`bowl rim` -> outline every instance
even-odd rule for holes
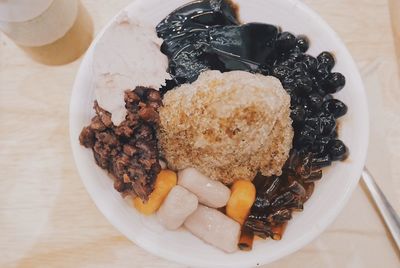
[[[88,180],[83,175],[83,169],[79,161],[77,143],[74,136],[73,129],[75,122],[73,114],[76,104],[74,100],[78,95],[78,91],[84,77],[84,73],[89,69],[92,61],[93,51],[94,47],[108,29],[121,13],[132,8],[139,3],[146,2],[146,0],[135,0],[120,11],[108,21],[104,27],[99,32],[88,49],[81,63],[76,76],[71,96],[69,111],[69,129],[70,139],[74,160],[80,177],[88,193],[98,209],[117,230],[130,240],[147,251],[155,255],[171,261],[182,263],[188,265],[193,266],[192,260],[189,257],[183,256],[178,253],[153,247],[142,241],[127,235],[120,223],[108,212],[102,206],[95,196],[94,191],[90,188]],[[258,265],[260,265],[272,262],[297,251],[318,237],[333,221],[347,203],[358,183],[366,160],[368,147],[369,135],[369,118],[367,100],[365,91],[359,96],[361,97],[358,101],[363,109],[364,115],[362,125],[365,129],[365,135],[360,138],[363,158],[353,165],[353,169],[359,174],[358,179],[354,179],[348,187],[342,197],[329,212],[324,216],[324,220],[318,221],[318,228],[315,228],[311,234],[305,235],[298,239],[285,250],[280,251],[274,257],[260,257]],[[301,0],[284,0],[299,8],[315,21],[318,22],[337,43],[340,49],[357,72],[352,77],[359,85],[363,90],[364,86],[360,74],[353,58],[345,45],[336,32],[313,10]],[[197,267],[210,267],[210,262],[204,259],[203,263],[193,264]],[[244,263],[238,263],[236,267],[242,267],[256,264]],[[213,265],[216,267],[226,267],[222,265]]]

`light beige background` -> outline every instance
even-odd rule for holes
[[[151,255],[129,241],[113,228],[96,208],[83,187],[73,163],[68,134],[68,107],[72,84],[79,65],[79,61],[60,67],[49,67],[33,62],[7,38],[0,34],[0,267],[184,267]],[[304,0],[313,8],[338,32],[352,53],[361,71],[366,87],[370,106],[371,124],[371,138],[367,165],[396,209],[400,212],[400,96],[399,79],[393,28],[399,30],[399,20],[391,19],[390,14],[400,13],[400,0]],[[267,267],[400,267],[400,259],[388,237],[380,219],[360,184],[346,207],[332,225],[316,240],[298,252],[274,263]],[[94,20],[96,32],[117,12],[131,0],[83,0]]]

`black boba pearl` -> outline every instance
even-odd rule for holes
[[[292,61],[293,63],[294,64],[301,61],[302,60],[304,55],[300,50],[296,49],[292,50],[288,56],[288,60]]]
[[[322,141],[320,136],[317,136],[317,137],[314,143],[310,148],[312,152],[315,157],[325,155],[328,153],[327,150],[327,144]],[[331,140],[329,137],[329,141]]]
[[[300,49],[300,51],[304,53],[305,52],[308,50],[309,46],[309,40],[306,36],[302,35],[299,35],[296,40],[296,47]]]
[[[325,101],[322,106],[324,111],[331,114],[336,118],[338,118],[346,114],[348,109],[346,105],[341,101],[336,99],[329,99]]]
[[[305,76],[299,76],[295,81],[295,88],[297,93],[300,94],[304,95],[308,94],[312,92],[312,81],[309,77]]]
[[[323,99],[320,95],[316,93],[313,93],[309,95],[308,100],[309,104],[313,110],[319,110],[321,107],[323,103]]]
[[[288,32],[282,32],[278,37],[276,41],[275,46],[281,51],[288,51],[292,49],[296,44],[296,37],[292,34]]]
[[[306,113],[306,117],[310,117],[315,116],[315,114],[311,107],[310,107],[305,99],[301,97],[301,99],[300,97],[301,103],[298,104],[302,104],[304,109]]]
[[[313,73],[312,71],[310,77],[311,78],[313,82],[315,87],[318,87],[319,80],[317,76],[315,74],[316,69]]]
[[[316,90],[314,91],[316,92],[320,95],[325,97],[327,93],[324,91],[322,87],[320,87]]]
[[[280,66],[275,66],[272,70],[272,75],[276,77],[281,80],[290,75],[291,71],[287,66],[283,66],[279,65]]]
[[[311,150],[314,155],[322,155],[324,154],[326,150],[324,145],[318,142],[318,140],[316,140],[314,144],[311,146]]]
[[[326,66],[320,65],[319,67],[318,65],[316,72],[315,70],[315,75],[317,80],[322,80],[326,79],[329,75],[330,73]]]
[[[318,93],[322,96],[325,96],[326,94],[322,89],[321,82],[317,80],[318,79],[314,76],[311,77],[311,78],[313,82],[313,90]]]
[[[293,110],[292,108],[291,115],[291,117],[294,123],[299,124],[303,122],[304,122],[306,113],[303,107],[299,106],[295,106]]]
[[[319,142],[322,144],[326,146],[331,140],[332,139],[328,136],[323,136],[319,138]]]
[[[325,52],[327,51],[320,53],[317,57],[317,58],[319,65],[324,66],[326,67],[328,71],[331,71],[335,64],[335,60],[333,56],[330,52]]]
[[[282,84],[282,86],[286,89],[290,88],[291,89],[293,90],[295,87],[295,81],[292,77],[288,76],[282,79],[284,80],[281,80]]]
[[[296,62],[296,61],[290,58],[287,58],[281,62],[280,65],[281,66],[285,66],[289,68],[293,68],[293,67]]]
[[[291,70],[291,74],[292,76],[297,78],[298,77],[304,77],[308,76],[308,74],[305,66],[302,62],[298,62],[294,64],[294,66],[295,68]]]
[[[300,131],[298,136],[297,143],[301,146],[312,144],[313,144],[316,138],[317,134],[315,130],[311,127],[307,125],[305,125]]]
[[[320,117],[321,124],[320,125],[320,134],[325,135],[330,135],[334,132],[336,127],[336,123],[335,118],[331,115],[327,116],[325,115]]]
[[[317,141],[316,139],[316,144],[317,144],[323,148],[323,153],[321,150],[321,154],[327,154],[328,152],[328,146],[329,142],[333,139],[331,137],[327,136],[318,136]]]
[[[323,87],[324,91],[331,94],[340,91],[345,85],[346,81],[344,76],[340,73],[331,73],[324,79],[323,83]]]
[[[317,69],[318,65],[318,60],[313,57],[309,55],[304,55],[303,59],[302,61],[304,65],[305,65],[307,70],[311,71],[315,71]]]
[[[348,154],[348,150],[345,144],[340,140],[336,140],[338,139],[334,140],[331,140],[328,145],[329,150],[329,154],[332,160],[343,160],[347,158]]]
[[[318,117],[307,117],[305,120],[305,124],[313,128],[314,130],[319,131],[320,127],[320,118]]]

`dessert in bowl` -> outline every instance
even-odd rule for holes
[[[156,1],[137,1],[116,17],[97,39],[84,60],[75,85],[71,106],[71,140],[81,177],[98,207],[121,232],[147,250],[163,257],[195,266],[251,266],[272,261],[298,249],[318,235],[336,216],[356,185],[365,159],[368,131],[367,110],[361,81],[354,63],[342,43],[328,26],[304,5],[295,1],[274,2],[270,1],[198,1],[180,7],[188,1],[174,1],[167,4]],[[95,100],[96,116],[91,108]]]

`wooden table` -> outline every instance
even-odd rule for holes
[[[26,55],[4,36],[0,35],[0,259],[0,267],[184,267],[151,255],[132,243],[115,230],[96,208],[83,187],[76,170],[70,149],[68,133],[68,107],[72,84],[79,65],[79,61],[61,67],[49,67],[31,61]],[[390,0],[391,12],[387,0],[304,0],[321,14],[343,39],[354,57],[362,73],[370,105],[371,135],[367,165],[396,209],[400,212],[400,94],[398,70],[393,28],[399,30],[399,21],[391,18],[396,16],[395,6],[400,11],[398,0]],[[332,225],[312,243],[296,253],[272,264],[267,267],[400,267],[399,258],[377,213],[360,183],[346,207]],[[128,4],[131,0],[83,0],[94,20],[96,32],[118,11]]]

